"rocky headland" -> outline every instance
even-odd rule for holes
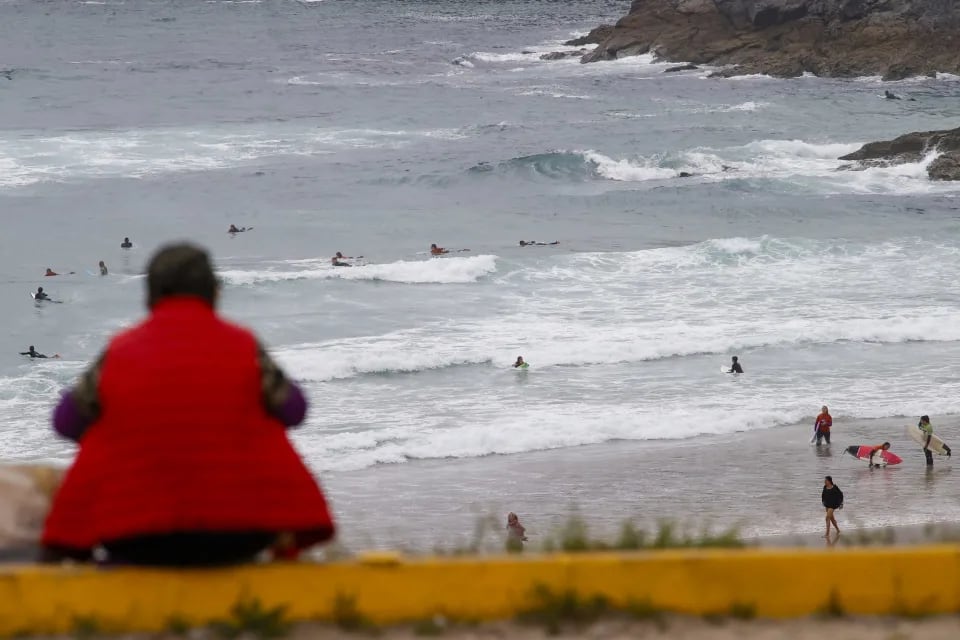
[[[600,26],[585,37],[567,43],[576,46],[595,43],[598,47],[581,58],[585,63],[651,53],[660,60],[724,66],[723,75],[763,74],[781,77],[794,77],[809,72],[819,76],[840,77],[882,75],[887,81],[938,73],[960,73],[960,0],[633,0],[629,14],[613,25]]]
[[[929,177],[934,180],[960,180],[960,128],[949,130],[907,133],[892,140],[868,143],[855,152],[839,158],[840,160],[856,162],[855,168],[863,168],[920,162],[929,154],[936,152],[941,153],[927,167]]]

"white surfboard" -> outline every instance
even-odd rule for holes
[[[922,446],[926,445],[927,435],[916,425],[907,426],[908,435],[916,442]],[[930,443],[928,448],[933,452],[939,455],[946,455],[945,443],[940,437],[935,434],[930,437]]]

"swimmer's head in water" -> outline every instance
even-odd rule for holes
[[[148,265],[147,282],[147,304],[150,309],[164,298],[175,296],[195,296],[214,306],[217,297],[218,283],[207,251],[193,245],[184,243],[171,245],[161,248],[153,257]]]

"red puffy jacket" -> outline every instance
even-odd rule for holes
[[[283,425],[268,414],[263,402],[257,342],[250,332],[219,319],[209,305],[196,298],[174,298],[158,302],[148,320],[114,338],[105,353],[99,385],[100,415],[81,438],[79,452],[55,498],[43,535],[44,545],[87,550],[103,542],[141,535],[181,532],[290,532],[302,548],[333,536],[334,527],[323,494],[287,438]]]

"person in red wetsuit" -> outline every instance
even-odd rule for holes
[[[300,425],[306,415],[306,401],[300,389],[274,364],[251,332],[222,320],[215,311],[219,285],[206,252],[190,245],[173,245],[160,250],[150,262],[147,279],[149,318],[114,338],[96,362],[63,397],[54,414],[55,430],[79,443],[79,452],[53,502],[42,537],[48,558],[89,559],[96,548],[104,549],[109,563],[180,566],[215,565],[247,561],[280,543],[277,556],[291,557],[299,550],[333,537],[334,525],[321,489],[289,442],[284,426]]]
[[[821,409],[821,413],[816,417],[815,424],[816,445],[821,446],[821,440],[825,438],[826,444],[830,445],[830,430],[832,426],[832,418],[829,412],[828,407],[824,405]]]

